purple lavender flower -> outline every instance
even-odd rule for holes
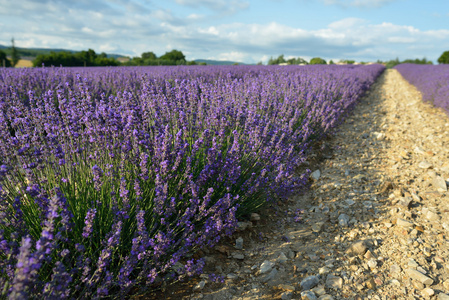
[[[94,208],[91,209],[90,208],[86,215],[85,220],[85,227],[84,225],[82,236],[87,239],[90,235],[92,233],[93,227],[93,223],[95,219],[95,214],[96,216],[97,210]]]

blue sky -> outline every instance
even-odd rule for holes
[[[181,50],[189,60],[200,59],[234,60],[248,63],[265,62],[270,58],[283,54],[286,58],[299,56],[308,59],[318,56],[327,60],[352,59],[359,61],[369,61],[426,57],[435,62],[443,52],[449,50],[449,2],[445,0],[230,0],[130,0],[0,0],[0,44],[9,45],[13,36],[18,47],[60,48],[78,50],[93,49],[97,52],[115,53],[131,56],[140,56],[141,52],[152,51],[159,56],[173,49]]]

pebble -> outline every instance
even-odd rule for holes
[[[317,300],[317,298],[315,294],[311,291],[305,291],[301,292],[301,299],[304,300]]]
[[[316,287],[312,290],[315,294],[320,296],[326,294],[326,289],[325,291],[324,285],[320,285]]]
[[[277,286],[279,287],[277,288],[283,289],[281,290],[293,292],[295,291],[295,287],[291,285],[285,284],[281,284]]]
[[[432,183],[433,185],[438,191],[443,192],[447,192],[448,190],[446,182],[441,176],[437,176],[433,178]]]
[[[259,214],[255,213],[251,213],[250,218],[251,221],[260,221],[261,218]]]
[[[333,296],[326,294],[321,296],[317,299],[320,300],[334,300]]]
[[[408,228],[413,227],[414,224],[411,222],[401,218],[398,218],[397,221],[397,225],[399,226]]]
[[[240,237],[236,239],[235,244],[235,248],[241,250],[243,249],[243,239],[244,238]]]
[[[441,294],[438,294],[438,300],[449,300],[449,295],[443,293],[439,293]]]
[[[312,231],[317,233],[321,232],[324,225],[324,222],[316,222],[316,223],[312,225]]]
[[[367,242],[365,240],[361,240],[354,243],[347,249],[346,253],[353,256],[356,255],[364,255],[368,248],[367,246]]]
[[[250,222],[237,222],[237,230],[240,231],[244,231],[248,228],[251,228],[252,227],[252,223]]]
[[[288,259],[286,255],[282,252],[281,252],[276,260],[276,261],[280,263],[284,263],[288,261]]]
[[[421,293],[424,297],[430,297],[434,295],[435,293],[433,289],[429,288],[426,288],[422,290]]]
[[[275,268],[271,270],[271,272],[261,279],[261,282],[265,283],[274,279],[275,279],[278,274],[278,270]]]
[[[413,268],[417,269],[415,268],[419,267],[419,265],[414,259],[410,259],[408,262],[408,266],[412,268]]]
[[[196,291],[201,290],[205,287],[206,281],[203,280],[201,281],[196,285],[194,286],[193,290]]]
[[[373,269],[377,267],[377,261],[374,259],[370,259],[367,263],[370,268]]]
[[[316,171],[312,172],[310,176],[316,181],[317,180],[320,178],[321,174],[320,170],[314,170]]]
[[[405,208],[409,209],[411,205],[413,200],[412,197],[405,197],[401,198],[398,202],[398,206],[399,205]]]
[[[426,169],[432,168],[432,164],[426,161],[421,161],[418,165],[419,168]]]
[[[281,294],[281,299],[284,300],[288,300],[292,299],[293,295],[293,293],[289,291],[287,291]]]
[[[313,275],[305,278],[300,282],[300,287],[301,285],[302,290],[309,290],[316,286],[319,282],[319,278],[317,276]]]
[[[410,269],[410,268],[406,270],[406,272],[410,278],[417,280],[422,283],[427,285],[431,285],[433,283],[433,279],[432,279],[418,271],[414,269]]]
[[[372,278],[371,278],[365,282],[366,287],[369,289],[374,290],[376,287],[377,286],[375,280]]]
[[[245,258],[244,254],[236,252],[233,252],[232,255],[233,258],[240,260],[244,260]]]
[[[344,214],[340,214],[338,218],[338,222],[340,226],[344,227],[348,226],[349,222],[350,219],[348,215]]]
[[[275,265],[275,263],[271,261],[267,260],[266,260],[261,264],[260,269],[260,273],[262,274],[267,273],[271,271]]]
[[[326,283],[326,287],[334,289],[341,289],[343,285],[343,279],[340,277],[330,274],[327,276]]]
[[[394,264],[390,266],[390,273],[393,274],[397,274],[401,272],[401,268],[398,264]]]

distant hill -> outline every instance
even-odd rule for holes
[[[196,59],[195,62],[200,63],[205,63],[209,65],[232,65],[234,64],[245,65],[247,64],[239,62],[231,61],[224,61],[216,60],[200,59]]]
[[[82,52],[80,51],[71,50],[56,48],[28,48],[16,47],[17,51],[18,49],[19,55],[23,58],[27,58],[32,59],[41,54],[48,54],[51,52],[68,52],[73,53]],[[0,45],[0,50],[4,51],[7,55],[10,55],[10,46],[8,46]],[[115,54],[107,54],[107,57],[112,58],[116,58],[125,57],[125,55]]]

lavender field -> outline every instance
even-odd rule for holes
[[[42,297],[46,299],[77,298],[121,297],[154,287],[162,282],[178,280],[201,272],[203,260],[192,258],[192,253],[204,247],[213,247],[222,237],[235,232],[237,221],[274,200],[282,200],[305,187],[310,171],[298,172],[299,167],[306,159],[312,144],[339,125],[385,68],[380,65],[364,66],[280,66],[68,68],[0,69],[0,286],[4,288],[1,296],[17,299]],[[413,73],[403,68],[397,67],[405,77]],[[441,96],[431,96],[436,105]]]
[[[424,101],[432,102],[435,106],[443,108],[449,115],[449,65],[442,64],[440,65],[429,65],[407,64],[401,64],[395,67],[405,79],[417,88],[421,93]]]

